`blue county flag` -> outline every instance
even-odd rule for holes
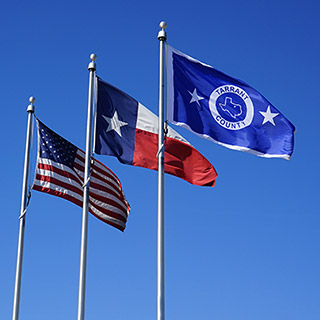
[[[167,115],[170,122],[188,129],[196,134],[229,148],[248,152],[268,158],[276,157],[290,159],[293,151],[295,128],[276,108],[257,91],[242,81],[233,78],[219,71],[214,68],[188,56],[169,46],[167,46],[167,75],[168,79],[167,88]]]
[[[120,90],[98,78],[98,87],[96,123],[96,132],[95,151],[97,154],[114,156],[121,162],[125,164],[157,170],[158,166],[157,154],[158,150],[158,117],[136,100]],[[176,132],[172,128],[168,127],[165,142],[164,172],[165,172],[183,179],[192,184],[203,186],[213,186],[216,180],[217,174],[211,163],[186,140]]]
[[[83,203],[83,182],[85,162],[85,153],[50,129],[37,119],[38,135],[38,153],[36,171],[33,189],[60,197],[70,201],[82,207]],[[126,223],[130,208],[126,200],[119,180],[114,173],[100,162],[92,158],[89,194],[89,212],[99,219],[116,228],[122,231],[125,229]]]

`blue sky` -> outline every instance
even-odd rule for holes
[[[284,320],[319,319],[320,277],[320,250],[319,169],[319,79],[319,4],[314,1],[175,1],[152,2],[60,1],[12,1],[3,3],[0,18],[2,49],[0,53],[2,63],[1,82],[2,113],[0,130],[2,157],[0,236],[0,319],[10,319],[12,309],[26,125],[28,99],[31,94],[36,97],[36,115],[47,125],[80,148],[85,149],[89,54],[97,53],[97,75],[128,93],[157,114],[158,104],[158,32],[161,19],[167,22],[168,43],[179,50],[246,82],[259,91],[296,126],[295,150],[291,161],[260,158],[247,153],[230,150],[200,138],[181,128],[174,128],[192,143],[215,167],[219,175],[215,188],[197,187],[175,177],[165,176],[166,319],[203,320]],[[140,320],[156,318],[156,240],[157,218],[157,173],[151,170],[123,165],[111,157],[98,157],[118,175],[132,208],[126,231],[122,233],[91,216],[89,220],[86,319]],[[34,191],[27,211],[20,311],[20,320],[75,319],[77,311],[78,278],[80,253],[81,209],[67,201]],[[33,168],[35,164],[36,148],[34,143]]]

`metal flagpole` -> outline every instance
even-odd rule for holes
[[[22,264],[23,254],[24,239],[25,221],[25,216],[27,205],[27,189],[29,170],[30,153],[31,145],[31,135],[32,129],[34,108],[33,104],[35,101],[35,97],[30,97],[29,100],[30,103],[27,108],[28,116],[27,128],[26,141],[25,153],[23,178],[21,203],[19,235],[17,255],[16,272],[15,281],[14,296],[13,309],[12,320],[18,320],[19,316],[20,297],[21,285]]]
[[[85,296],[86,274],[87,246],[88,220],[89,189],[90,171],[91,144],[92,123],[92,116],[94,79],[95,75],[96,67],[95,61],[97,57],[95,54],[91,54],[90,57],[91,61],[88,66],[88,70],[90,71],[89,78],[88,103],[87,125],[86,138],[86,146],[85,165],[84,182],[83,189],[84,187],[83,198],[83,209],[82,222],[81,245],[80,264],[79,279],[78,306],[78,315],[77,320],[84,320],[85,304]]]
[[[164,59],[166,36],[165,28],[168,26],[163,20],[160,24],[161,29],[158,34],[158,38],[160,42],[159,69],[159,119],[158,162],[158,222],[157,245],[157,320],[165,320],[164,307],[164,258],[164,65]]]

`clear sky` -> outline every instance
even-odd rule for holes
[[[181,128],[174,128],[192,143],[215,167],[219,175],[215,188],[198,187],[171,176],[165,176],[165,223],[166,319],[236,320],[320,320],[320,275],[319,144],[320,94],[318,77],[320,73],[319,3],[315,1],[234,1],[111,1],[12,1],[2,3],[0,14],[1,40],[1,150],[0,281],[0,319],[11,319],[18,235],[28,98],[33,94],[36,98],[36,115],[47,125],[80,148],[85,149],[89,54],[97,53],[97,75],[128,93],[157,114],[158,102],[158,42],[159,21],[167,21],[168,43],[179,50],[246,82],[259,91],[296,126],[295,150],[291,161],[261,158],[247,153],[231,150],[200,138]],[[119,320],[148,320],[156,318],[156,240],[157,218],[157,175],[155,171],[120,164],[114,157],[98,157],[118,175],[132,208],[125,233],[121,232],[90,216],[89,221],[86,305],[86,320],[106,319]],[[20,320],[76,319],[82,209],[62,199],[34,191],[27,214],[26,223],[20,313]],[[33,161],[32,174],[35,166],[36,147],[34,143]]]

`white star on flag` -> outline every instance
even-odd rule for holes
[[[270,104],[267,108],[266,112],[259,111],[264,118],[263,121],[262,125],[263,125],[268,122],[272,123],[275,127],[276,126],[274,120],[274,118],[278,115],[280,114],[278,113],[272,113],[270,109]]]
[[[103,117],[108,123],[108,127],[106,131],[107,132],[114,130],[121,138],[122,136],[121,131],[121,127],[122,127],[129,124],[125,122],[119,120],[118,115],[116,110],[112,118],[109,118],[103,115]]]
[[[204,98],[198,95],[196,89],[196,87],[193,92],[192,94],[190,91],[188,91],[191,95],[192,97],[190,101],[190,103],[197,102],[198,105],[200,106],[200,105],[199,101],[203,99],[204,99]]]

